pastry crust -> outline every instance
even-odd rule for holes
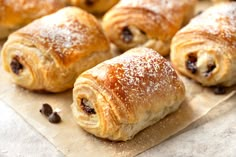
[[[215,3],[224,2],[234,1],[236,0],[210,0]]]
[[[119,56],[104,62],[85,72],[79,76],[74,86],[73,93],[73,101],[72,108],[74,116],[77,122],[82,128],[98,137],[104,138],[117,141],[125,141],[133,138],[135,134],[163,118],[168,114],[178,109],[185,96],[185,90],[184,85],[168,61],[157,53],[156,51],[146,48],[134,48]]]
[[[100,14],[106,12],[108,10],[117,3],[120,1],[118,0],[69,0],[69,2],[72,6],[73,5],[77,6],[89,12],[94,13]]]
[[[65,3],[61,0],[0,0],[0,39],[3,38],[7,37],[10,33],[19,28],[29,23],[34,20],[43,16],[46,15],[50,14],[56,11],[65,6]]]
[[[228,3],[221,3],[210,8],[195,18],[185,27],[177,33],[173,39],[171,47],[171,60],[176,69],[185,75],[199,82],[205,86],[216,86],[214,85],[230,86],[236,83],[236,26],[236,2],[230,2]]]
[[[55,13],[34,21],[34,22],[11,34],[2,49],[2,62],[6,71],[10,73],[15,83],[30,90],[43,90],[53,92],[59,92],[73,87],[74,81],[80,73],[111,57],[109,50],[109,43],[103,32],[101,27],[96,19],[90,14],[78,8],[72,7],[67,7]]]
[[[131,48],[139,46],[148,47],[153,49],[157,51],[164,56],[169,54],[170,42],[175,33],[192,17],[196,0],[183,0],[179,1],[175,0],[134,0],[121,0],[118,4],[105,14],[103,21],[103,25],[105,32],[110,40],[112,42],[119,48],[122,50],[127,50]]]

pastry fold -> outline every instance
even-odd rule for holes
[[[236,2],[229,2],[227,3],[221,3],[210,8],[204,12],[200,15],[196,17],[185,27],[177,33],[173,39],[171,46],[171,60],[175,68],[185,75],[199,82],[205,86],[216,86],[214,85],[230,86],[236,83],[236,16]]]
[[[196,0],[183,0],[179,1],[175,0],[121,0],[118,4],[114,6],[111,10],[106,13],[103,19],[103,25],[105,32],[112,43],[113,42],[120,50],[127,50],[134,47],[141,46],[151,48],[157,51],[162,55],[168,55],[170,47],[170,42],[175,33],[192,17]]]
[[[94,13],[100,14],[106,12],[108,10],[118,2],[120,0],[68,0],[71,5],[74,5],[79,7],[89,12]]]
[[[96,19],[90,14],[80,9],[73,7],[67,7],[55,13],[34,21],[34,22],[11,34],[4,45],[1,53],[3,66],[6,71],[9,72],[14,82],[21,86],[31,90],[40,90],[52,92],[60,92],[73,87],[73,85],[78,75],[84,71],[111,57],[109,50],[109,43],[103,32],[101,27]]]
[[[99,64],[93,68],[82,73],[77,79],[73,89],[73,101],[72,108],[74,116],[78,124],[85,130],[99,137],[117,141],[125,141],[133,138],[135,134],[163,118],[168,114],[178,109],[185,96],[185,90],[184,85],[177,75],[175,71],[171,66],[169,62],[155,51],[147,48],[134,48],[115,58],[106,61]]]
[[[210,0],[215,3],[224,2],[234,1],[236,0]]]
[[[65,2],[62,0],[0,0],[0,39],[2,38],[6,38],[10,33],[19,28],[27,24],[36,19],[54,12],[65,6]]]

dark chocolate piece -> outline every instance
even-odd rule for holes
[[[195,74],[197,71],[196,63],[194,63],[188,60],[186,64],[187,69],[190,71],[191,71],[192,74]]]
[[[216,86],[214,89],[214,93],[217,94],[225,94],[226,92],[225,88],[222,86]]]
[[[139,31],[144,35],[146,35],[146,33],[142,30]]]
[[[54,123],[59,123],[61,121],[61,117],[59,116],[57,112],[53,112],[49,117],[49,119],[48,117],[49,122]]]
[[[207,67],[207,72],[206,70],[205,75],[206,77],[210,75],[211,72],[215,69],[216,65],[214,64],[208,64]]]
[[[81,106],[82,110],[86,112],[88,115],[92,114],[96,114],[95,110],[93,109],[95,108],[92,108],[87,105],[88,101],[87,99],[83,98],[81,101]]]
[[[41,113],[48,117],[50,116],[48,115],[51,115],[53,111],[52,107],[48,104],[46,103],[44,104],[43,104],[41,109],[40,110]]]
[[[126,43],[130,43],[133,39],[133,35],[129,28],[128,27],[124,27],[121,34],[121,39]]]
[[[93,0],[85,0],[85,4],[88,6],[90,6],[94,5],[95,1]]]
[[[200,12],[199,10],[195,16],[197,16],[203,13],[203,11],[201,9]]]
[[[18,57],[14,57],[11,62],[10,65],[10,66],[12,70],[15,74],[19,75],[20,71],[21,72],[23,68],[23,66],[19,61]]]
[[[191,71],[192,74],[195,74],[197,72],[197,68],[196,65],[197,59],[195,55],[190,55],[189,54],[188,59],[186,63],[186,68],[190,71]]]

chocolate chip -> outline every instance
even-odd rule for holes
[[[214,89],[214,93],[217,94],[225,94],[226,92],[225,88],[222,86],[216,86]]]
[[[88,115],[92,114],[96,114],[95,110],[88,105],[89,101],[88,100],[83,98],[81,101],[81,106],[82,110],[84,110]]]
[[[48,117],[50,116],[48,115],[51,115],[53,111],[52,107],[48,104],[46,103],[44,104],[43,104],[41,109],[40,110],[41,113]]]
[[[197,58],[195,54],[189,54],[188,56],[188,60],[194,63],[198,62],[197,61]]]
[[[89,6],[92,6],[93,5],[95,1],[93,0],[85,0],[85,4]]]
[[[195,74],[197,71],[196,63],[194,63],[188,60],[186,64],[187,69],[190,71],[191,71],[192,74]]]
[[[215,68],[216,67],[215,64],[208,64],[207,67],[207,72],[206,70],[205,75],[206,77],[210,75],[210,74]]]
[[[126,43],[128,43],[132,41],[133,39],[133,35],[129,28],[128,27],[124,27],[121,34],[121,39]]]
[[[20,71],[21,72],[23,68],[23,66],[19,61],[18,57],[14,57],[11,62],[10,65],[10,66],[12,70],[15,74],[19,75]]]
[[[144,35],[146,35],[146,33],[142,30],[139,31]]]
[[[61,119],[57,112],[52,112],[54,113],[50,114],[49,119],[48,117],[49,122],[54,123],[58,123],[62,120]]]
[[[197,61],[197,57],[196,59],[195,55],[191,55],[191,53],[188,57],[188,59],[186,63],[186,68],[190,71],[191,71],[192,74],[195,74],[197,71],[196,63]]]
[[[202,9],[201,11],[198,11],[196,15],[197,16],[203,13]]]

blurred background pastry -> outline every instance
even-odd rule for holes
[[[62,0],[0,0],[0,39],[2,38],[6,38],[10,33],[19,28],[29,23],[34,20],[43,16],[46,15],[50,14],[60,9],[65,6],[65,2]]]
[[[89,12],[99,14],[106,12],[108,10],[118,2],[120,0],[68,0],[69,2],[69,4],[77,6]]]
[[[194,12],[194,8],[197,1],[195,0],[183,0],[179,1],[173,0],[121,0],[119,3],[106,13],[103,19],[103,26],[106,34],[112,43],[114,43],[117,47],[123,51],[127,50],[134,47],[141,46],[151,48],[157,51],[162,55],[165,56],[169,54],[170,41],[174,35],[183,25],[187,23],[192,16]]]

